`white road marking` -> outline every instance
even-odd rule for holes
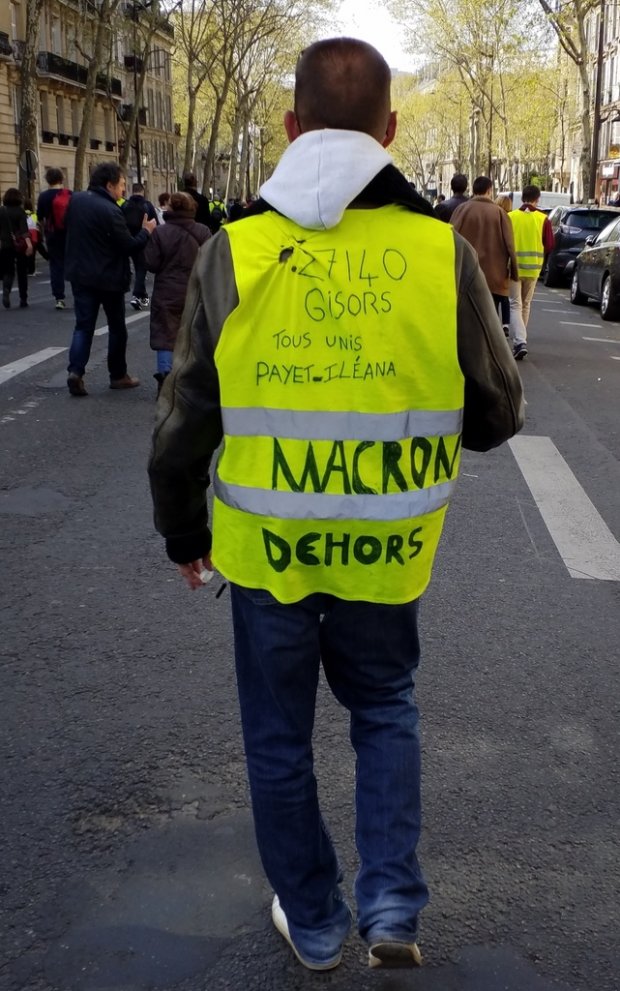
[[[610,343],[616,344],[620,342],[614,339],[603,338],[585,337],[581,338],[585,341],[593,342]]]
[[[144,318],[150,315],[149,311],[144,311],[132,315],[126,318],[125,322],[127,326],[128,325],[136,321]],[[94,336],[102,336],[108,333],[108,325],[105,325],[95,330]]]
[[[50,347],[28,355],[9,364],[0,367],[0,384],[3,384],[19,374],[67,350],[67,347]]]
[[[612,360],[619,360],[620,362],[620,356],[611,356]]]
[[[592,329],[596,325],[593,323],[580,323],[569,321],[571,322],[565,321],[560,321],[560,324],[563,325],[578,327],[583,327]]]
[[[572,578],[620,581],[620,545],[600,515],[550,438],[537,436],[518,436],[508,441],[514,456],[552,538]]]
[[[6,365],[0,367],[0,386],[18,375],[43,362],[55,356],[68,350],[68,347],[50,347],[33,353]],[[144,311],[127,317],[125,321],[127,325],[149,316],[149,311]],[[94,336],[102,336],[108,333],[108,326],[107,324],[95,330]]]
[[[568,313],[566,314],[570,313],[570,311],[566,309],[561,309],[553,308],[555,309],[547,308],[542,308],[542,312],[551,312],[557,314]]]

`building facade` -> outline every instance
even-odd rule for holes
[[[147,34],[136,13],[147,6],[133,1],[121,3],[108,33],[104,65],[97,79],[96,100],[86,156],[85,180],[95,164],[103,160],[119,160],[126,141],[126,125],[142,83],[137,132],[128,157],[128,181],[142,180],[150,196],[175,188],[176,162],[180,128],[173,121],[171,66],[174,32],[166,17],[150,18]],[[92,27],[79,0],[44,0],[39,26],[37,56],[37,85],[39,97],[38,140],[34,153],[37,166],[33,193],[44,187],[45,170],[52,166],[62,169],[67,184],[73,187],[75,152],[82,124],[82,115]],[[8,187],[20,184],[19,144],[21,89],[21,67],[26,25],[26,0],[1,0],[0,5],[0,194]]]

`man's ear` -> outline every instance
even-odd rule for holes
[[[289,110],[285,112],[284,119],[284,126],[290,144],[301,135],[301,131],[297,117],[294,111]]]
[[[393,141],[395,137],[397,128],[397,111],[391,111],[389,117],[385,135],[381,143],[384,148],[387,148]]]

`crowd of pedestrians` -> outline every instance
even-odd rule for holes
[[[194,173],[183,176],[184,192],[158,194],[156,206],[147,198],[143,184],[134,182],[127,197],[124,171],[114,162],[104,162],[93,169],[86,192],[74,193],[66,186],[62,170],[50,167],[45,173],[46,187],[39,195],[35,209],[16,187],[5,190],[0,207],[0,275],[3,307],[10,310],[13,285],[17,282],[20,308],[28,307],[29,276],[36,275],[36,254],[49,263],[50,285],[56,311],[66,309],[66,282],[71,284],[75,323],[70,349],[67,384],[71,396],[88,396],[84,381],[99,309],[103,308],[108,322],[108,367],[111,389],[135,388],[140,381],[127,373],[126,344],[125,296],[131,287],[130,306],[136,310],[151,310],[151,346],[157,353],[156,373],[157,395],[172,366],[172,355],[183,308],[188,281],[199,247],[226,222],[239,218],[248,204],[232,198],[227,206],[217,193],[210,199],[198,191]],[[147,272],[154,274],[153,298],[148,297]]]
[[[493,200],[493,182],[488,176],[479,176],[474,180],[471,197],[467,197],[468,177],[456,173],[451,180],[452,198],[436,203],[435,217],[450,224],[475,248],[490,291],[497,306],[505,335],[511,342],[514,359],[521,361],[528,355],[527,328],[534,291],[547,255],[554,249],[554,236],[550,221],[538,207],[541,192],[538,186],[530,184],[523,189],[521,206],[514,210],[511,195],[502,192]]]

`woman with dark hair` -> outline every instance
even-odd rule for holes
[[[28,259],[33,253],[33,247],[29,233],[27,216],[23,206],[23,196],[17,188],[8,188],[3,196],[0,223],[0,272],[2,276],[2,301],[5,308],[10,308],[10,295],[16,272],[21,308],[28,307]]]
[[[145,260],[147,269],[155,274],[154,285],[151,302],[150,347],[157,352],[157,371],[154,376],[158,384],[158,397],[164,381],[172,367],[172,355],[181,320],[189,278],[200,246],[212,235],[206,226],[195,221],[196,203],[191,196],[183,192],[176,192],[171,195],[167,210],[163,212],[164,223],[156,228],[145,249]]]

